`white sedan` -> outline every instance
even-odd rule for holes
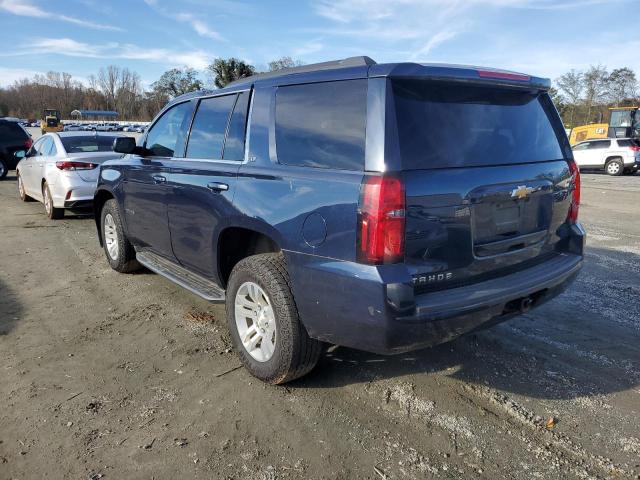
[[[123,135],[82,132],[48,133],[36,141],[19,163],[16,168],[20,198],[24,201],[37,200],[44,203],[46,214],[51,219],[58,219],[64,216],[65,209],[76,210],[87,210],[91,208],[99,173],[99,165],[105,161],[122,157],[122,154],[113,152],[113,139]]]

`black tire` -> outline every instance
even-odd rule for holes
[[[623,175],[624,171],[624,163],[619,158],[615,158],[610,160],[606,163],[605,168],[606,173],[612,176],[618,176]]]
[[[0,180],[4,179],[7,176],[8,172],[8,167],[4,160],[5,159],[0,158]]]
[[[104,205],[100,214],[100,230],[104,251],[111,268],[121,273],[129,273],[140,269],[140,265],[136,259],[135,250],[124,234],[123,224],[117,202],[113,199],[109,199]],[[114,259],[109,250],[107,240],[107,234],[105,226],[105,221],[109,215],[114,222],[113,231],[117,240],[116,248],[117,252]]]
[[[42,187],[43,193],[43,202],[45,206],[45,212],[48,218],[52,220],[57,220],[63,218],[65,212],[63,208],[54,208],[53,201],[50,190],[46,182],[45,181]]]
[[[24,202],[32,202],[34,199],[26,194],[22,180],[22,179],[19,172],[17,172],[17,179],[19,198]]]
[[[238,262],[231,273],[227,288],[226,307],[228,325],[232,340],[241,362],[252,375],[265,382],[273,384],[282,384],[303,376],[310,372],[316,365],[322,350],[322,343],[309,337],[305,328],[301,323],[292,291],[284,257],[281,253],[270,253],[248,257]],[[276,325],[276,334],[275,349],[270,359],[264,362],[258,361],[251,356],[240,339],[235,317],[235,301],[237,292],[245,282],[254,282],[266,293],[273,309]]]

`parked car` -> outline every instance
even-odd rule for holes
[[[64,131],[82,131],[83,129],[81,125],[75,124],[68,124],[64,126]]]
[[[446,342],[462,334],[501,322],[553,298],[573,281],[582,265],[585,234],[578,221],[579,174],[559,117],[548,94],[548,79],[489,69],[405,63],[381,65],[363,57],[252,76],[232,83],[222,90],[189,93],[171,101],[154,120],[138,146],[133,138],[117,138],[114,150],[128,155],[102,166],[95,199],[98,236],[112,269],[128,273],[143,265],[210,301],[225,302],[231,338],[243,364],[252,374],[266,382],[283,383],[308,373],[315,365],[325,342],[387,355]]]
[[[19,158],[16,154],[21,151],[25,151],[29,149],[33,143],[30,134],[17,122],[0,119],[0,180],[4,179],[7,175],[8,171],[16,168]]]
[[[99,171],[98,166],[106,160],[121,158],[122,154],[112,152],[114,140],[119,135],[78,132],[48,133],[35,142],[17,166],[18,188],[20,198],[25,202],[34,199],[43,202],[47,216],[51,219],[59,219],[63,217],[66,209],[73,210],[84,210],[91,209]]]
[[[629,138],[609,138],[584,141],[574,145],[572,149],[575,160],[581,171],[584,170],[603,170],[610,175],[622,175],[626,173],[635,173],[638,169],[640,165],[640,143],[638,140]]]

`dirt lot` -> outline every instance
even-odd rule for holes
[[[285,387],[267,387],[241,370],[226,333],[222,306],[212,306],[154,274],[119,275],[110,269],[103,257],[91,218],[70,217],[56,222],[46,220],[41,204],[19,202],[14,176],[0,183],[0,478],[124,478],[139,479],[204,478],[264,479],[287,478],[370,479],[427,478],[640,478],[640,176],[616,178],[584,174],[581,217],[590,235],[586,266],[571,290],[543,307],[500,326],[433,349],[395,357],[384,357],[338,348],[328,352],[312,375]]]

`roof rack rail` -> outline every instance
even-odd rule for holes
[[[375,65],[377,62],[367,56],[357,56],[343,59],[299,66],[295,67],[286,68],[270,72],[259,73],[251,76],[242,78],[229,83],[227,87],[246,82],[292,74],[305,73],[342,68]]]

